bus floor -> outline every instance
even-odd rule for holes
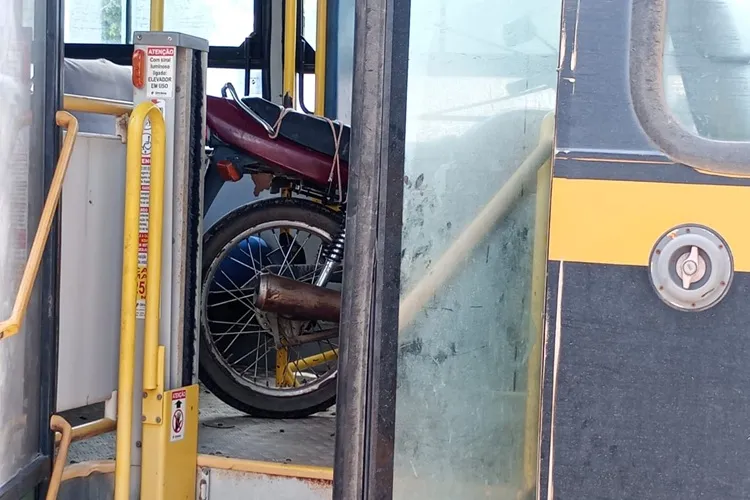
[[[332,467],[333,463],[335,432],[335,408],[303,419],[283,420],[263,419],[250,417],[224,404],[206,389],[201,386],[200,406],[199,453],[236,458],[271,462]],[[75,463],[94,460],[115,459],[115,433],[111,432],[71,444],[68,462]],[[99,404],[67,411],[62,414],[74,427],[103,417],[103,405]]]

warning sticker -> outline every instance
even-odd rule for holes
[[[152,103],[154,103],[160,111],[163,116],[166,116],[166,101],[162,99],[151,99]]]
[[[146,49],[146,93],[148,98],[173,98],[175,89],[176,61],[176,47],[153,46]]]
[[[170,443],[184,439],[185,429],[185,416],[186,394],[186,390],[177,390],[172,393],[171,416],[170,423],[171,427],[170,434]]]
[[[148,242],[150,191],[151,139],[151,130],[150,123],[144,123],[144,129],[142,139],[142,151],[139,205],[139,226],[138,249],[136,317],[138,319],[145,319],[146,311],[147,256]]]
[[[137,285],[136,314],[136,319],[145,319],[146,311],[146,296],[148,256],[148,239],[150,208],[150,175],[152,147],[152,132],[150,120],[145,119],[142,138],[142,150],[139,204],[139,227],[138,250]],[[152,102],[160,109],[161,113],[165,114],[165,101],[153,98]]]

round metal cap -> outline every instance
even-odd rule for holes
[[[650,280],[659,297],[669,306],[682,311],[702,311],[712,307],[722,300],[728,291],[734,274],[732,254],[725,240],[709,228],[700,225],[686,224],[674,228],[665,233],[657,242],[652,250],[649,261]]]

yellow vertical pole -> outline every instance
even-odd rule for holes
[[[288,362],[288,349],[284,346],[278,346],[276,352],[276,358],[275,381],[277,387],[283,387],[287,386],[292,387],[294,386],[294,380],[290,375],[291,381],[288,385],[286,375]]]
[[[150,31],[163,31],[164,27],[164,0],[151,0],[150,5]]]
[[[164,120],[158,107],[149,102],[144,102],[135,107],[129,121],[127,143],[124,233],[120,338],[116,446],[115,481],[114,500],[130,500],[130,481],[135,363],[137,279],[137,273],[139,226],[143,128],[146,117],[150,119],[152,127],[152,165],[157,168],[164,168],[166,139]]]
[[[536,484],[538,468],[539,425],[541,372],[542,366],[542,346],[544,330],[545,292],[547,269],[548,236],[550,208],[552,157],[539,169],[537,176],[537,183],[535,221],[535,230],[533,248],[530,311],[530,349],[528,359],[526,409],[524,439],[524,467],[525,487],[527,491],[532,491]]]
[[[296,108],[296,100],[295,96],[296,82],[296,59],[297,37],[297,16],[298,0],[285,0],[284,41],[283,76],[283,84],[284,104],[292,108]]]
[[[315,114],[321,116],[325,113],[326,66],[327,46],[327,0],[318,0],[317,5],[316,24],[315,69]]]
[[[161,112],[154,106],[157,112],[149,112],[150,117],[159,114],[157,119],[151,118],[153,142],[153,158],[150,170],[149,215],[147,256],[146,307],[144,337],[143,383],[143,391],[151,391],[157,388],[157,372],[159,341],[159,330],[161,287],[164,195],[165,171],[165,140],[164,121]],[[162,142],[157,149],[157,141]],[[158,383],[163,383],[162,379]]]

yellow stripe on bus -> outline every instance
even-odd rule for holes
[[[726,240],[733,254],[736,271],[750,272],[750,186],[704,185],[554,178],[552,187],[549,259],[555,261],[641,266],[647,266],[650,252],[660,236],[673,227],[685,223],[702,224],[714,230]]]

